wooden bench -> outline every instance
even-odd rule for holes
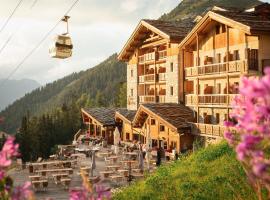
[[[34,189],[34,190],[38,191],[42,189],[45,190],[48,188],[48,180],[40,180],[36,181],[33,181],[31,182]]]
[[[116,170],[121,174],[123,174],[126,178],[128,176],[129,172],[128,170],[120,169],[121,170]]]
[[[71,182],[71,179],[69,178],[61,178],[61,180],[60,180],[65,189],[68,189]]]

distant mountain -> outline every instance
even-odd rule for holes
[[[16,100],[22,97],[27,93],[41,86],[37,81],[28,79],[24,79],[20,80],[9,80],[5,81],[4,86],[3,84],[0,88],[0,111],[6,107],[10,104],[11,104]],[[0,82],[4,81],[0,79]]]
[[[228,7],[243,8],[249,8],[262,3],[261,1],[257,0],[182,0],[177,7],[167,14],[162,15],[160,19],[163,20],[173,21],[174,20],[179,20],[189,18],[193,18],[205,12],[214,6]]]
[[[38,89],[35,90],[6,108],[4,111],[0,112],[0,116],[5,117],[5,122],[0,125],[0,130],[8,132],[13,132],[20,126],[21,118],[29,111],[31,115],[40,115],[64,104],[69,104],[73,101],[82,101],[86,98],[90,98],[90,102],[89,105],[96,106],[115,106],[116,97],[118,93],[121,83],[126,82],[126,64],[118,61],[116,53],[95,67],[79,73],[74,73]],[[203,13],[207,10],[214,6],[220,6],[244,8],[250,7],[262,3],[257,0],[182,0],[177,7],[167,14],[165,14],[159,19],[173,21],[185,18],[193,18]]]
[[[49,112],[56,108],[60,107],[64,104],[68,105],[75,101],[83,99],[86,95],[91,102],[93,106],[113,106],[115,102],[120,85],[126,81],[126,63],[118,62],[116,53],[103,62],[96,66],[85,71],[82,71],[78,73],[74,73],[70,75],[39,88],[26,95],[22,98],[16,101],[0,113],[0,116],[4,117],[4,123],[0,124],[0,130],[12,133],[20,126],[22,117],[28,113],[32,116],[38,116],[46,112]]]

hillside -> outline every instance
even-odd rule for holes
[[[126,71],[125,64],[117,61],[117,56],[115,54],[97,66],[88,70],[78,73],[76,73],[54,82],[32,92],[8,107],[0,113],[0,116],[5,116],[5,123],[0,126],[0,130],[10,132],[14,132],[19,127],[22,116],[26,115],[27,111],[29,111],[31,115],[39,115],[63,104],[64,103],[69,104],[73,101],[80,99],[90,98],[90,106],[104,106],[119,105],[116,98],[122,82],[126,82]],[[169,13],[160,18],[164,20],[175,20],[188,17],[194,17],[207,9],[215,5],[246,7],[261,3],[257,0],[199,0],[201,1],[193,0],[183,0],[178,6]],[[126,96],[125,95],[122,91],[122,96]],[[121,105],[125,104],[123,100]]]
[[[174,20],[179,20],[189,18],[193,18],[203,13],[214,6],[220,6],[242,8],[248,8],[258,4],[262,3],[261,1],[257,0],[199,0],[201,1],[195,0],[183,0],[177,7],[167,14],[165,14],[159,19],[171,21]]]
[[[28,112],[31,116],[36,115],[40,115],[46,112],[49,112],[55,108],[65,104],[69,105],[72,101],[76,101],[82,97],[80,96],[87,96],[93,100],[93,105],[95,105],[96,96],[100,97],[98,100],[104,106],[110,106],[115,102],[117,93],[120,83],[126,81],[126,75],[125,64],[118,61],[117,62],[116,53],[98,65],[85,71],[81,71],[80,73],[75,73],[46,85],[46,86],[37,89],[15,102],[0,113],[5,119],[3,124],[0,124],[0,130],[14,133],[15,131],[20,125],[22,117]]]
[[[168,166],[162,166],[153,174],[145,179],[144,181],[138,182],[124,189],[120,192],[114,195],[113,200],[139,200],[143,199],[148,200],[161,200],[165,199],[169,200],[179,199],[192,200],[230,200],[235,199],[256,200],[257,198],[254,192],[249,184],[244,171],[239,162],[236,160],[234,151],[224,142],[216,146],[210,146],[191,155],[186,157],[183,157],[178,161]]]
[[[28,79],[24,79],[20,80],[7,80],[0,88],[0,111],[6,107],[11,104],[16,100],[22,97],[27,93],[41,86],[37,81]],[[0,82],[4,81],[0,79]]]

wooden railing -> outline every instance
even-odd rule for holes
[[[139,99],[140,103],[155,103],[155,96],[153,95],[148,95],[146,96],[139,96]]]
[[[245,60],[240,60],[236,61],[233,61],[221,63],[212,64],[200,66],[190,67],[185,68],[185,76],[187,77],[204,75],[219,74],[227,72],[243,72],[247,70],[247,61]],[[227,70],[227,66],[228,64],[228,68]]]
[[[167,79],[167,74],[165,73],[159,73],[158,76],[158,80],[161,81],[166,81]]]
[[[164,59],[167,57],[167,50],[162,50],[164,51],[160,51],[158,52],[159,58],[159,60]]]
[[[192,125],[192,133],[198,135],[202,134],[207,135],[222,137],[224,136],[224,133],[226,129],[226,127],[221,125],[206,124],[198,123],[191,123]],[[232,128],[229,129],[234,132],[236,131],[236,129]]]
[[[133,105],[137,102],[135,102],[135,97],[130,97],[132,96],[128,97],[128,105]]]
[[[139,78],[138,82],[140,83],[144,83],[144,75],[143,75],[139,76],[138,80]]]
[[[166,98],[165,100],[166,96],[164,95],[159,95],[158,98],[158,102],[161,103],[166,103]]]
[[[155,80],[155,74],[147,74],[149,75],[144,75],[144,82],[154,82]]]
[[[197,95],[191,94],[187,95],[186,96],[186,104],[189,105],[197,105],[195,104],[204,105],[225,105],[229,104],[230,105],[232,101],[235,97],[238,94],[211,94]]]

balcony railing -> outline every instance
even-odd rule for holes
[[[139,83],[144,83],[144,75],[140,75],[142,76],[139,76]]]
[[[154,82],[155,80],[155,74],[147,74],[149,75],[144,75],[144,82]]]
[[[165,73],[159,73],[158,76],[158,80],[161,81],[166,81],[167,79],[167,74]]]
[[[155,103],[155,96],[153,95],[147,95],[145,96],[139,96],[139,99],[140,103]]]
[[[130,97],[132,96],[128,97],[127,101],[128,99],[128,105],[132,105],[136,104],[136,103],[135,99],[136,101],[135,97]]]
[[[187,77],[205,75],[218,74],[226,72],[241,72],[246,71],[247,67],[247,61],[245,60],[240,60],[236,61],[233,61],[221,63],[219,63],[207,65],[193,67],[189,67],[185,68],[185,76]],[[228,68],[227,70],[227,66],[228,64]]]
[[[167,96],[163,95],[159,95],[158,98],[158,102],[161,103],[166,103],[165,97]]]
[[[225,132],[226,128],[225,126],[209,124],[196,123],[192,123],[192,133],[198,135],[202,134],[206,135],[213,136],[223,137]],[[232,131],[237,131],[233,128],[229,129]]]
[[[186,95],[186,104],[189,105],[197,105],[195,104],[204,105],[225,105],[229,104],[230,105],[232,101],[235,97],[238,94],[212,94],[196,95],[192,94],[190,95]]]
[[[159,58],[159,60],[165,59],[167,56],[167,50],[162,50],[164,51],[160,51],[158,52]]]

